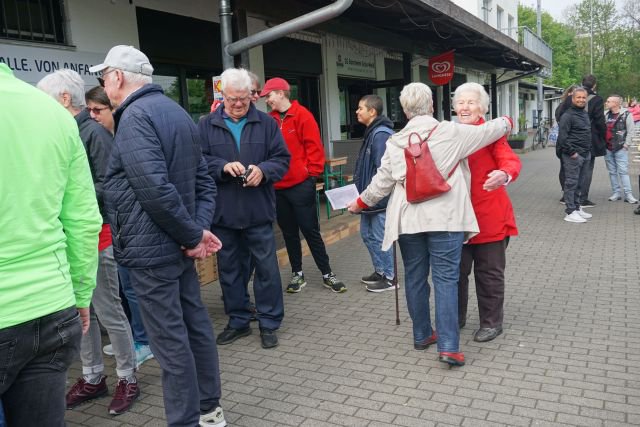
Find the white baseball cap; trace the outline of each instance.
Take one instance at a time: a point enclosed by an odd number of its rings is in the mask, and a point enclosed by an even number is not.
[[[153,68],[147,56],[139,50],[131,46],[123,45],[113,46],[108,53],[103,63],[90,67],[89,71],[93,73],[101,71],[109,67],[140,74],[150,76],[153,74]]]

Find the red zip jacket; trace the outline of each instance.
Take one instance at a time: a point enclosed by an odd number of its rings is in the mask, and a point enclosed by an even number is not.
[[[506,137],[502,137],[494,143],[477,151],[468,157],[468,163],[471,174],[471,200],[480,230],[479,234],[469,240],[468,244],[479,244],[500,241],[509,236],[518,235],[513,208],[505,186],[492,191],[483,190],[483,185],[487,178],[488,173],[494,170],[501,170],[510,175],[512,181],[518,177],[521,169],[521,163],[519,158],[513,151],[508,144]],[[482,119],[476,124],[485,123]]]
[[[272,111],[268,113],[275,119],[279,126],[291,156],[288,172],[280,181],[274,184],[275,189],[284,189],[292,187],[302,182],[310,176],[318,177],[324,173],[325,155],[318,125],[311,112],[294,100],[282,121],[278,111]]]

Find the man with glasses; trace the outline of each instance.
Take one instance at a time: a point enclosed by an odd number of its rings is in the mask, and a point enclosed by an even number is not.
[[[138,397],[140,392],[135,374],[136,364],[133,339],[129,323],[122,307],[119,292],[118,272],[113,252],[111,231],[104,208],[103,184],[113,141],[111,134],[102,126],[90,118],[89,113],[85,107],[84,82],[81,76],[73,70],[63,69],[48,75],[38,82],[37,87],[55,99],[75,118],[88,158],[99,208],[103,218],[103,225],[98,245],[99,255],[99,262],[96,288],[91,299],[91,323],[89,331],[82,339],[81,344],[82,377],[71,387],[66,396],[66,409],[72,409],[87,401],[101,397],[108,393],[107,378],[104,374],[104,362],[101,349],[101,334],[97,319],[107,330],[115,355],[118,380],[115,393],[108,409],[110,414],[117,415],[128,411]]]
[[[221,427],[227,425],[219,402],[221,394],[218,355],[211,322],[200,297],[200,286],[192,258],[203,258],[220,249],[222,243],[209,230],[215,203],[215,184],[207,173],[207,167],[201,153],[198,132],[189,114],[164,94],[160,86],[151,84],[153,68],[145,54],[130,46],[115,46],[108,53],[103,63],[90,68],[90,72],[101,72],[101,83],[116,110],[114,117],[116,124],[115,142],[104,184],[105,202],[114,236],[114,252],[119,263],[128,269],[152,350],[162,369],[163,398],[168,426],[199,425]]]
[[[212,229],[224,242],[224,246],[218,253],[220,284],[222,288],[225,311],[229,317],[228,325],[216,340],[219,345],[226,345],[251,334],[250,321],[251,313],[247,288],[249,280],[252,258],[255,264],[253,287],[262,344],[262,348],[272,348],[278,345],[276,332],[282,321],[284,314],[282,290],[273,231],[273,222],[276,216],[275,205],[274,183],[280,180],[288,168],[290,156],[276,123],[266,114],[257,110],[251,101],[251,80],[247,71],[242,69],[228,69],[221,74],[223,98],[223,105],[200,120],[198,127],[202,140],[202,148],[212,177],[216,180],[218,191]]]

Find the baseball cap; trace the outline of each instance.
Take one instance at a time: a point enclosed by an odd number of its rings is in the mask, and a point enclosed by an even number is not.
[[[287,81],[281,78],[277,77],[267,80],[260,94],[260,98],[266,96],[272,91],[277,90],[289,90],[290,86]]]
[[[149,60],[145,54],[132,46],[119,45],[113,47],[108,53],[103,63],[90,67],[89,71],[93,73],[98,72],[110,67],[119,69],[148,76],[152,75],[154,70]]]

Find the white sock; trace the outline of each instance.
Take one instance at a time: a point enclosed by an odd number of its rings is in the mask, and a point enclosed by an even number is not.
[[[87,374],[83,375],[84,380],[88,383],[94,385],[95,385],[99,384],[102,378],[102,373],[94,373],[90,374]]]

